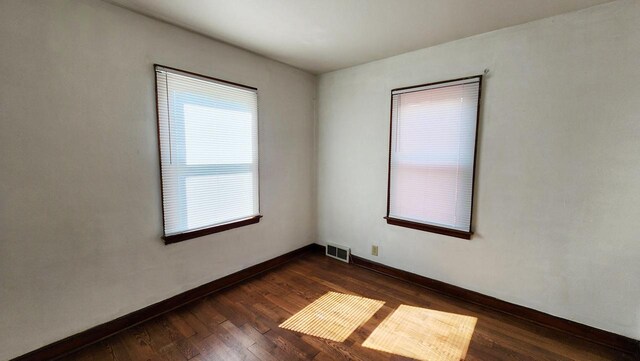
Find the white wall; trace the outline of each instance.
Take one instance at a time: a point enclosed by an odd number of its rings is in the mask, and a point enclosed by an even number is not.
[[[330,241],[350,245],[354,254],[382,263],[613,332],[640,339],[640,244],[637,226],[640,218],[640,1],[621,1],[449,43],[322,75],[319,81],[318,229],[320,242]],[[484,86],[476,188],[475,235],[470,241],[388,225],[384,221],[386,201],[390,89],[477,74],[487,67],[491,70]],[[370,244],[380,245],[380,257],[370,256]]]
[[[0,360],[14,357],[228,274],[311,243],[315,240],[313,161],[315,77],[305,72],[99,1],[10,1],[0,1]],[[262,222],[253,225],[168,246],[159,239],[162,234],[153,63],[176,67],[254,86],[259,89]]]

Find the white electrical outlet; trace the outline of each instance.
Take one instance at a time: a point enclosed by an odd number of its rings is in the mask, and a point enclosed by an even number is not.
[[[374,256],[378,256],[378,246],[376,245],[372,245],[371,250],[371,254]]]

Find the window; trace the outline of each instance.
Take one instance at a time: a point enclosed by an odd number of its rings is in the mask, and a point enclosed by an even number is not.
[[[468,239],[473,235],[471,229],[476,140],[482,75],[468,78],[392,90],[388,198],[387,223],[422,230]]]
[[[156,65],[157,102],[164,226],[164,243],[172,243],[258,222],[260,218],[259,211],[257,89],[166,67]]]

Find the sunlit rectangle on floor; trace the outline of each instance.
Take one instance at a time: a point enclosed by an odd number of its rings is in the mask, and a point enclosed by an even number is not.
[[[370,318],[384,305],[383,301],[375,300],[357,296],[333,292],[328,292],[291,317],[280,325],[280,327],[286,329],[339,342],[346,340],[352,332],[363,324]]]
[[[438,361],[457,361],[465,358],[477,319],[473,317],[405,305],[401,305],[376,328],[363,344],[364,347],[421,360]]]

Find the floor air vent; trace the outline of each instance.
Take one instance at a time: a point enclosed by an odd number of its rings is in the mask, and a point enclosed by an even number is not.
[[[330,257],[335,258],[344,262],[349,263],[350,255],[350,248],[343,246],[330,243],[328,243],[326,249],[326,255]]]

